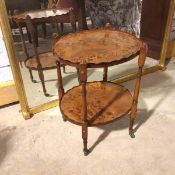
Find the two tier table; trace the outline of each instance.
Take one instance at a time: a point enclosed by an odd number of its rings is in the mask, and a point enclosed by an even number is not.
[[[134,137],[133,125],[136,115],[139,92],[143,66],[144,66],[147,50],[146,44],[134,36],[128,33],[107,28],[108,29],[99,29],[79,32],[70,34],[59,39],[54,46],[54,52],[57,62],[58,84],[58,90],[60,102],[60,108],[64,120],[67,120],[82,127],[82,135],[84,146],[83,151],[86,156],[89,152],[87,147],[88,131],[88,127],[102,125],[113,122],[129,113],[130,113],[130,120],[129,133],[131,137]],[[117,65],[128,61],[135,58],[139,54],[138,63],[138,74],[135,86],[134,95],[132,96],[128,89],[120,85],[113,83],[107,81],[108,66]],[[64,93],[61,71],[61,64],[77,67],[80,80],[80,85],[73,88]],[[87,82],[87,68],[105,68],[103,81],[93,82]]]

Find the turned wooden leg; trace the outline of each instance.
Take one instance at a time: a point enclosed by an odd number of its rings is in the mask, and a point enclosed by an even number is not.
[[[62,32],[63,34],[64,28],[64,23],[60,23],[61,34]]]
[[[44,40],[45,39],[47,35],[46,24],[47,23],[43,23],[42,25],[43,35]]]
[[[130,138],[135,138],[133,127],[135,119],[134,118],[130,118],[130,122],[129,131],[129,135],[132,137]]]
[[[45,86],[44,77],[44,75],[42,70],[38,70],[39,77],[41,81],[44,95],[47,96],[49,96],[49,94],[47,94]]]
[[[30,77],[32,82],[35,83],[36,83],[36,80],[34,80],[32,72],[33,71],[29,69]]]
[[[145,61],[146,57],[147,49],[147,45],[143,43],[143,45],[140,51],[140,53],[138,61],[138,65],[139,69],[138,70],[136,82],[135,87],[133,98],[132,107],[131,106],[130,122],[129,133],[131,137],[131,138],[135,138],[133,127],[137,112],[137,108],[139,93],[141,81],[142,71]]]
[[[53,25],[55,25],[55,33],[58,33],[56,34],[61,35],[60,32],[59,28],[59,24],[57,23]]]
[[[80,72],[78,68],[77,69],[77,75],[79,84],[81,84],[80,76]]]
[[[61,72],[61,66],[59,61],[56,61],[57,66],[57,70],[58,82],[58,90],[59,100],[61,100],[64,94],[63,84]],[[63,121],[67,121],[65,117],[65,116],[62,115]]]
[[[72,28],[72,32],[76,32],[76,21],[75,23],[71,23]]]
[[[35,41],[34,41],[36,45],[37,48],[38,46],[38,34],[37,25],[34,25],[34,31],[35,29],[34,38]]]
[[[57,35],[60,35],[60,32],[59,27],[57,22],[51,22],[52,32],[53,33],[57,33]]]
[[[86,87],[87,79],[87,65],[85,63],[81,63],[78,69],[81,72],[79,73],[80,77],[82,90],[82,117],[84,122],[82,126],[82,135],[84,147],[83,149],[85,157],[87,154],[88,156],[89,150],[87,148],[88,131],[88,127],[87,112],[87,97],[86,99],[87,93]]]
[[[32,43],[32,41],[30,33],[27,27],[26,26],[28,40],[29,40],[29,43]]]
[[[104,67],[103,82],[104,80],[106,82],[108,78],[108,67]]]
[[[20,23],[17,23],[20,34],[20,37],[22,42],[22,46],[26,59],[30,58],[29,57],[28,51],[25,43],[23,31],[21,26]],[[29,32],[27,27],[26,26],[27,34],[30,35],[30,40],[31,38],[30,32]],[[20,62],[21,66],[22,66],[21,60]],[[29,40],[29,42],[30,42],[30,41]]]
[[[65,65],[61,66],[63,67],[63,73],[66,73],[66,66]]]
[[[85,123],[82,127],[82,132],[83,146],[84,144],[83,151],[85,156],[87,156],[89,152],[88,148],[87,150],[87,146],[88,140],[87,142],[88,138],[88,130],[87,123]]]
[[[129,134],[131,137],[131,138],[135,138],[133,127],[137,112],[137,107],[138,101],[134,99],[133,100],[132,107],[131,108],[130,119]],[[137,88],[135,92],[138,92]]]

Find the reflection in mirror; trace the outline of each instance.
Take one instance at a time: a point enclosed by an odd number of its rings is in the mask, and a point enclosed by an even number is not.
[[[69,24],[60,23],[62,27],[56,26],[59,33],[59,30],[64,34],[74,31],[75,26],[72,21],[69,20],[71,19],[67,14],[68,11],[66,7],[64,9],[54,10],[47,9],[47,1],[37,1],[35,0],[31,1],[21,0],[9,1],[7,0],[6,3],[7,10],[14,40],[15,47],[17,52],[17,56],[19,60],[20,66],[26,93],[29,105],[30,108],[46,103],[55,99],[57,99],[57,85],[56,66],[54,58],[52,52],[52,45],[51,38],[53,31],[53,27],[55,30],[55,22],[54,25],[50,17],[57,16],[57,23],[64,22]],[[26,20],[27,15],[32,18],[30,22],[27,18]]]
[[[40,53],[52,52],[52,39],[53,30],[57,29],[58,34],[67,34],[75,30],[75,26],[73,22],[77,21],[77,10],[75,13],[75,21],[70,21],[70,17],[60,18],[63,20],[55,22],[47,20],[43,20],[35,22],[31,29],[31,25],[27,25],[25,20],[17,24],[15,20],[22,13],[33,10],[38,10],[47,8],[48,2],[45,0],[5,0],[11,28],[14,40],[14,44],[16,49],[26,93],[28,102],[30,108],[49,102],[58,98],[57,87],[57,76],[56,69],[42,69],[45,63],[47,68],[54,58],[51,54],[45,61]],[[135,3],[126,3],[122,5],[123,1],[116,0],[110,1],[99,1],[98,3],[88,0],[86,2],[88,28],[97,28],[102,27],[109,22],[117,28],[128,31],[139,36],[140,27],[141,5],[140,6],[141,1],[132,1]],[[135,72],[137,69],[137,59],[135,59],[120,66],[111,67],[109,73],[109,81],[125,75]],[[64,85],[66,90],[78,84],[76,69],[66,66],[64,71],[62,68]],[[88,81],[98,80],[103,77],[103,69],[90,69],[88,72]],[[148,58],[144,67],[151,67],[158,64],[157,60],[150,58]],[[62,3],[63,7],[69,7],[71,6],[66,6],[68,1],[60,0],[56,6],[61,8],[60,3]],[[35,56],[35,60],[25,61],[29,54],[29,57]],[[70,0],[68,2],[74,2],[70,5],[74,6],[76,1]],[[103,14],[99,13],[105,5]],[[46,18],[48,13],[44,13]],[[40,59],[43,58],[44,62],[43,63]],[[111,12],[106,14],[105,11]],[[123,14],[119,16],[118,13]],[[18,23],[19,21],[21,18],[18,18]],[[31,12],[29,13],[31,18]],[[41,62],[38,62],[38,58]]]

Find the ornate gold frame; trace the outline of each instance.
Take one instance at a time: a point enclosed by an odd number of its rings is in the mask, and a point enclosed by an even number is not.
[[[5,42],[12,70],[17,91],[18,94],[21,107],[21,111],[25,119],[29,119],[30,118],[35,114],[40,112],[54,107],[58,105],[58,100],[54,100],[48,103],[42,104],[42,105],[31,108],[29,108],[24,87],[22,78],[19,66],[15,52],[15,49],[13,45],[11,32],[10,27],[8,22],[8,18],[7,14],[4,0],[0,0],[0,23],[4,37]],[[175,42],[169,42],[169,39],[172,23],[175,7],[175,0],[171,0],[167,23],[166,26],[166,30],[164,36],[163,46],[162,48],[160,60],[158,64],[154,66],[144,69],[143,73],[144,75],[160,70],[165,70],[166,66],[165,63],[165,59],[167,56],[170,57],[175,56]],[[135,78],[137,73],[133,73],[126,76],[117,79],[112,82],[119,83],[124,82]],[[49,0],[50,4],[53,0]]]

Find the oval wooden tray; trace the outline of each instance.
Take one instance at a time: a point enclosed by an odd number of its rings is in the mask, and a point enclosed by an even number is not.
[[[82,62],[85,62],[89,64],[99,64],[104,63],[108,64],[115,61],[121,61],[122,59],[130,57],[132,55],[136,54],[140,49],[142,45],[142,42],[134,36],[128,33],[120,31],[105,29],[95,29],[93,30],[83,31],[67,35],[59,39],[54,48],[54,50],[57,55],[61,60],[70,62],[71,63],[78,64]]]
[[[106,124],[120,118],[129,112],[131,108],[132,102],[132,96],[128,90],[123,87],[123,86],[112,83],[106,82],[93,82],[91,83],[87,83],[86,87],[87,89],[87,108],[88,122],[88,126],[93,126]],[[65,118],[71,122],[78,125],[82,125],[83,123],[82,108],[82,87],[80,86],[76,86],[70,90],[66,92],[66,93],[61,100],[60,105],[61,111]]]

